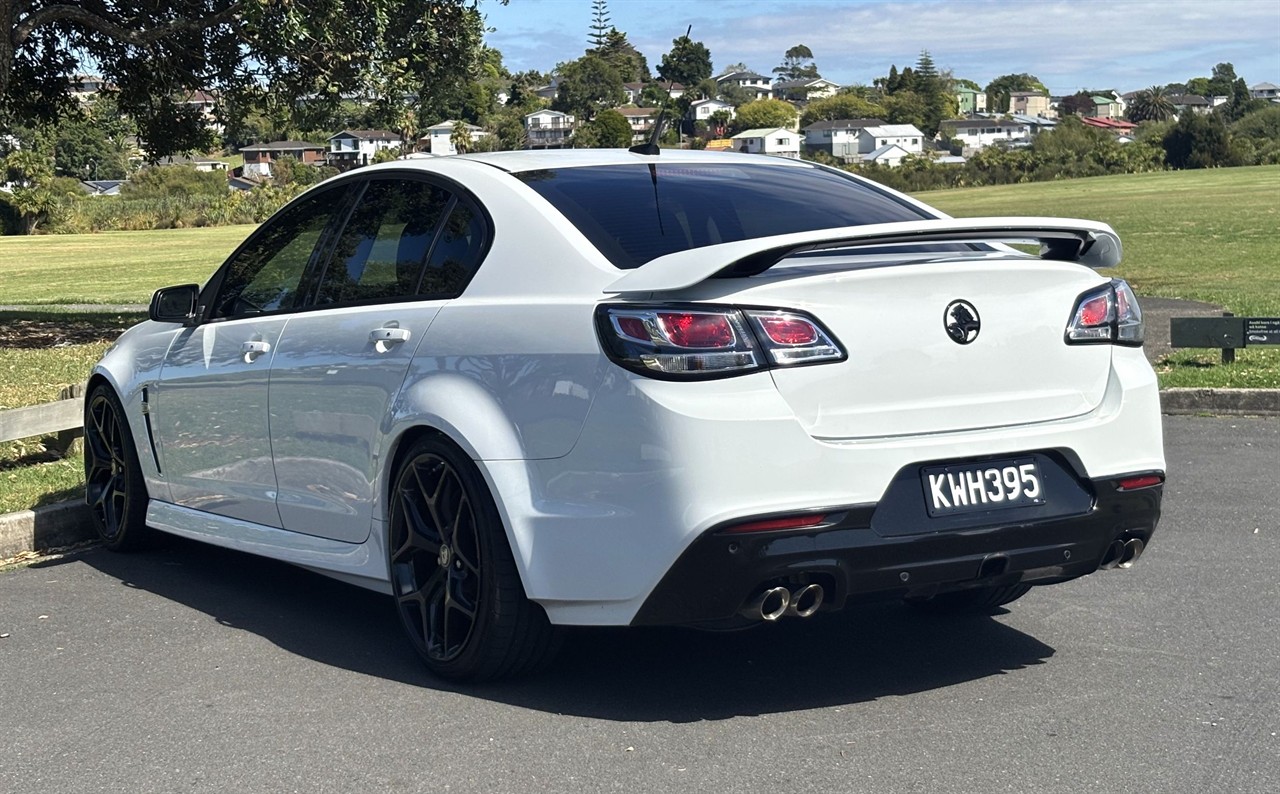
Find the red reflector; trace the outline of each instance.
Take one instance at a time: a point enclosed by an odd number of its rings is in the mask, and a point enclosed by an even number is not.
[[[721,348],[732,347],[735,342],[735,333],[727,317],[723,315],[683,313],[659,312],[657,317],[671,342],[681,347],[694,348]]]
[[[798,317],[788,316],[756,316],[760,326],[773,343],[787,345],[802,345],[811,344],[817,341],[819,337],[818,332],[814,325],[808,321]]]
[[[618,326],[622,333],[629,337],[643,341],[651,341],[650,336],[643,320],[638,317],[620,316],[616,318]]]
[[[823,514],[794,516],[754,521],[730,527],[725,531],[736,533],[804,528],[818,525],[826,521],[827,515]]]
[[[1118,489],[1122,491],[1132,490],[1150,487],[1162,484],[1165,478],[1161,475],[1140,475],[1122,479],[1118,481]]]
[[[1079,312],[1081,324],[1086,327],[1094,327],[1107,324],[1109,320],[1109,301],[1107,295],[1100,295],[1081,305]]]

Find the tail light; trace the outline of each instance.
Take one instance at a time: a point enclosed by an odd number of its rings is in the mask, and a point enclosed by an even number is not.
[[[613,361],[632,371],[653,377],[679,379],[705,379],[725,377],[776,367],[839,361],[846,357],[841,347],[818,321],[805,313],[787,310],[726,307],[710,305],[627,305],[601,305],[596,312],[596,325],[604,349]]]
[[[1068,344],[1106,343],[1130,346],[1141,346],[1144,340],[1144,327],[1141,310],[1136,298],[1129,285],[1121,279],[1113,279],[1108,284],[1082,294],[1077,300],[1064,336]]]

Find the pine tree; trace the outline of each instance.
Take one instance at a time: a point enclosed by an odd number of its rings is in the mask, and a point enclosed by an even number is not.
[[[607,7],[607,0],[592,0],[592,22],[590,28],[589,41],[592,49],[600,49],[608,40],[608,33],[612,27]]]

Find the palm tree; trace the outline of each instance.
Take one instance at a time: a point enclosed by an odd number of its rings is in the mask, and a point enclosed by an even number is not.
[[[1129,104],[1128,113],[1129,119],[1134,122],[1149,121],[1163,121],[1172,118],[1176,115],[1176,110],[1169,96],[1163,87],[1153,86],[1137,93]]]

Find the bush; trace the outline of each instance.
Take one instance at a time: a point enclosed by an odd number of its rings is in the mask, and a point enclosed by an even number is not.
[[[142,169],[122,185],[120,194],[127,199],[160,199],[178,196],[215,196],[223,194],[228,190],[226,176],[223,172],[201,172],[192,167],[176,165],[166,166],[154,166]]]

